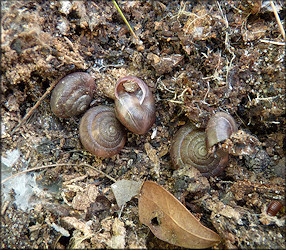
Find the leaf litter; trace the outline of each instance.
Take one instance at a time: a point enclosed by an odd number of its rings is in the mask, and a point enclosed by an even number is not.
[[[145,181],[141,189],[139,201],[139,221],[148,226],[155,236],[162,240],[175,245],[188,248],[193,248],[198,249],[211,247],[220,242],[220,236],[213,231],[201,224],[172,194],[154,182],[150,181]]]

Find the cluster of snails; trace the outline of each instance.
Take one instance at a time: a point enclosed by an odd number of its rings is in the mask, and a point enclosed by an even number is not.
[[[220,174],[225,167],[228,161],[228,153],[218,149],[214,152],[210,152],[214,145],[229,138],[231,134],[237,132],[238,128],[232,116],[224,112],[218,112],[213,116],[211,117],[207,124],[206,131],[197,128],[192,124],[188,124],[180,128],[174,136],[170,151],[170,154],[173,165],[176,169],[182,167],[187,166],[194,167],[200,171],[204,177],[214,176]]]
[[[127,76],[118,80],[115,87],[115,109],[103,105],[91,108],[85,113],[81,119],[79,129],[79,134],[81,142],[85,149],[97,156],[105,158],[110,157],[118,153],[124,146],[126,139],[125,127],[132,132],[138,134],[143,134],[148,131],[155,121],[155,100],[148,86],[140,79],[134,76]],[[183,126],[174,136],[170,151],[171,159],[175,168],[182,167],[186,165],[192,166],[196,168],[205,176],[218,175],[225,167],[228,161],[228,153],[218,149],[212,154],[210,150],[214,145],[227,139],[233,133],[237,131],[237,126],[234,120],[229,114],[222,112],[217,112],[214,116],[210,118],[205,131],[201,129],[197,129],[194,125],[190,124]],[[91,76],[87,73],[81,72],[77,72],[68,75],[60,80],[53,91],[51,98],[51,109],[54,114],[61,118],[67,118],[81,114],[87,110],[92,100],[95,87],[95,82]],[[137,87],[135,90],[127,91],[124,85],[127,82],[131,82],[136,83]]]
[[[155,100],[148,86],[140,79],[134,76],[128,76],[119,79],[115,87],[115,111],[110,107],[103,105],[91,108],[85,113],[81,119],[79,129],[79,134],[82,145],[91,153],[97,156],[105,158],[110,157],[118,153],[124,146],[126,139],[126,134],[124,126],[133,133],[139,134],[143,134],[148,131],[155,121]],[[50,103],[52,112],[57,116],[61,118],[67,118],[78,115],[86,111],[92,100],[95,87],[95,82],[91,76],[87,73],[81,72],[77,72],[68,75],[60,80],[52,92]],[[136,90],[128,92],[123,85],[126,81],[136,83],[138,87]]]

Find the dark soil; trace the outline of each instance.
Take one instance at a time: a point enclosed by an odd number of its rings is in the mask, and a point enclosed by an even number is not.
[[[18,150],[20,155],[16,163],[1,167],[11,174],[30,168],[53,164],[57,166],[22,175],[35,180],[29,187],[33,192],[26,200],[28,208],[24,209],[19,198],[12,179],[2,184],[1,209],[1,248],[138,248],[171,248],[175,247],[156,238],[147,227],[139,223],[137,198],[132,199],[120,211],[110,187],[113,182],[105,176],[80,164],[85,162],[117,180],[152,180],[163,186],[181,200],[192,213],[206,226],[217,232],[223,239],[218,248],[285,248],[285,72],[285,44],[272,9],[267,1],[166,1],[118,1],[119,6],[139,39],[134,38],[111,1],[1,1],[1,92],[1,136],[2,154],[5,158],[13,150]],[[68,119],[60,119],[51,112],[48,95],[18,130],[13,131],[52,83],[73,72],[88,72],[96,80],[96,92],[91,106],[102,105],[114,106],[114,87],[118,79],[124,76],[133,75],[143,79],[153,92],[156,102],[156,122],[147,134],[138,135],[128,132],[125,147],[119,154],[107,159],[100,159],[87,152],[80,143],[78,129],[81,116]],[[220,176],[203,177],[186,169],[173,170],[169,152],[172,139],[176,131],[187,122],[191,122],[204,130],[210,117],[217,111],[225,111],[233,116],[240,129],[256,139],[255,151],[231,154],[228,165]],[[275,216],[270,216],[265,213],[272,200],[278,200],[283,206]],[[275,1],[282,24],[286,21],[285,8],[281,1]],[[246,139],[243,143],[247,146],[251,142]]]

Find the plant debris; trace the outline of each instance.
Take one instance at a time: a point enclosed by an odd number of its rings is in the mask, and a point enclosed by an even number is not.
[[[139,204],[139,220],[150,228],[154,235],[163,240],[175,245],[187,248],[192,248],[199,249],[211,247],[220,241],[220,237],[216,233],[202,225],[175,197],[166,190],[154,182],[146,181],[142,186],[140,193]]]
[[[111,188],[113,192],[117,203],[120,208],[126,203],[129,201],[135,196],[139,194],[139,191],[142,184],[143,183],[139,181],[123,180],[119,180],[111,185]]]
[[[217,233],[222,240],[216,248],[246,248],[285,249],[285,127],[285,5],[283,1],[242,0],[212,1],[150,1],[116,1],[136,36],[132,35],[112,1],[1,1],[1,148],[3,153],[1,186],[5,192],[1,196],[1,248],[128,248],[174,248],[174,246],[155,237],[148,227],[139,222],[136,192],[127,191],[120,202],[110,186],[122,180],[139,184],[146,180],[153,181],[171,193],[204,225]],[[155,99],[156,111],[156,121],[144,136],[127,132],[126,144],[119,154],[107,159],[95,157],[85,150],[80,142],[78,129],[81,115],[67,119],[58,118],[51,112],[49,93],[58,80],[73,72],[86,72],[96,81],[96,88],[90,108],[99,105],[114,107],[114,87],[119,78],[130,75],[140,78],[148,85]],[[220,111],[226,112],[233,116],[239,128],[238,132],[218,146],[230,153],[228,164],[220,176],[205,178],[197,171],[187,168],[172,170],[169,150],[172,139],[181,126],[190,122],[200,129],[205,129],[208,121],[213,114]],[[279,202],[282,208],[273,216],[267,215],[267,209],[272,201]]]

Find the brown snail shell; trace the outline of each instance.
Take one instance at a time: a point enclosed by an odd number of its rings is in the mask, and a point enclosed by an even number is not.
[[[125,130],[121,123],[117,119],[114,112],[113,108],[106,106],[98,106],[88,110],[83,116],[80,122],[79,133],[81,142],[85,148],[91,153],[99,157],[107,158],[112,156],[118,153],[124,146],[126,139],[126,135]]]
[[[236,123],[233,117],[230,115],[224,112],[218,112],[213,116],[211,117],[207,124],[206,130],[207,142],[207,147],[209,148],[220,142],[221,142],[227,139],[232,135],[230,134],[237,132],[238,130]]]
[[[52,112],[57,116],[61,118],[67,118],[78,115],[84,112],[88,108],[93,96],[93,92],[95,88],[95,83],[92,77],[88,73],[80,72],[76,72],[66,76],[60,80],[54,89],[52,93],[50,103]]]
[[[170,151],[170,154],[173,165],[176,169],[187,165],[193,167],[197,169],[206,177],[218,175],[225,167],[228,161],[228,154],[222,152],[216,155],[209,153],[206,147],[206,133],[202,130],[196,128],[193,124],[189,124],[180,128],[174,136]]]
[[[279,201],[275,200],[272,200],[267,209],[267,214],[271,216],[275,216],[280,210],[283,206]]]
[[[117,117],[124,126],[129,130],[134,133],[139,134],[144,134],[148,131],[155,121],[155,101],[153,96],[150,90],[146,84],[140,79],[134,76],[127,76],[119,79],[115,87],[115,112]],[[132,92],[127,92],[122,84],[128,81],[134,81],[138,86],[140,88]]]

